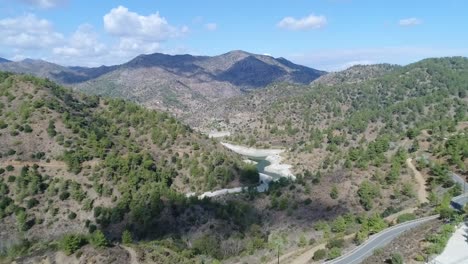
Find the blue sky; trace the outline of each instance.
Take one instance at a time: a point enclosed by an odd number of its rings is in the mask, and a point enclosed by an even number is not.
[[[177,0],[165,1],[135,0],[131,1],[85,0],[0,0],[0,57],[16,60],[27,58],[42,59],[66,65],[96,66],[122,63],[142,53],[160,52],[174,54],[187,53],[201,55],[216,55],[239,49],[255,53],[270,54],[275,57],[284,57],[298,63],[324,70],[339,70],[355,64],[388,63],[406,64],[428,57],[468,55],[468,1],[458,0],[432,1],[408,0],[377,1],[373,0],[273,0],[202,1]]]

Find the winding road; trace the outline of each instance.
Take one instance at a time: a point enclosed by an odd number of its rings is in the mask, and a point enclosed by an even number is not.
[[[363,244],[358,247],[354,250],[346,254],[341,257],[331,261],[324,263],[331,264],[356,264],[362,262],[366,258],[372,255],[374,250],[382,247],[386,245],[404,232],[431,220],[437,219],[440,215],[434,215],[427,217],[418,219],[390,227],[381,232],[374,235],[368,240]],[[464,204],[468,203],[467,191],[461,195],[453,198],[451,202],[452,202],[452,206],[456,209],[461,209]],[[464,179],[456,174],[451,172],[451,176],[454,181],[462,185],[462,189],[465,183]]]
[[[341,257],[331,261],[324,263],[331,264],[356,264],[362,262],[366,258],[372,255],[374,250],[382,247],[386,245],[394,239],[404,232],[429,221],[437,219],[440,215],[434,215],[432,216],[426,217],[407,222],[390,227],[381,232],[374,235],[364,243],[358,247],[354,250]]]

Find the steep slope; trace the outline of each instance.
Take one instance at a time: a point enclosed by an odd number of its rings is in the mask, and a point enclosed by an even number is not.
[[[296,174],[312,175],[311,171],[333,172],[342,169],[355,172],[354,182],[358,183],[364,179],[369,179],[401,188],[407,180],[407,169],[403,170],[407,155],[418,150],[420,144],[429,145],[416,139],[424,129],[430,132],[431,137],[444,138],[457,130],[457,123],[465,121],[468,108],[466,93],[468,89],[468,58],[455,57],[454,58],[428,59],[403,67],[383,67],[382,72],[375,72],[380,66],[369,66],[359,72],[374,72],[372,77],[363,78],[360,74],[356,77],[343,79],[342,74],[335,75],[337,80],[332,79],[314,82],[309,86],[297,86],[285,84],[279,84],[246,96],[226,100],[204,110],[204,120],[198,119],[192,124],[200,126],[200,130],[229,130],[233,135],[225,139],[236,143],[264,147],[274,146],[290,148],[289,162],[295,165]],[[462,159],[459,163],[467,165],[466,160]],[[392,202],[392,199],[383,198],[387,202]],[[418,188],[413,181],[413,189]]]
[[[0,63],[10,62],[11,61],[3,58],[0,58]]]
[[[138,232],[148,232],[143,227],[148,228],[165,206],[165,202],[183,199],[185,193],[258,183],[258,174],[243,174],[245,166],[239,158],[205,137],[193,132],[186,126],[167,114],[147,110],[137,105],[120,100],[108,100],[96,97],[75,94],[49,81],[31,77],[0,73],[0,167],[0,224],[2,228],[0,235],[0,254],[4,247],[19,241],[24,234],[30,239],[53,239],[70,232],[82,232],[92,225],[104,228],[111,223],[124,225],[129,222],[134,223]]]
[[[75,67],[63,67],[55,64],[37,60],[26,60],[19,62],[8,62],[0,65],[0,70],[21,73],[26,73],[41,77],[45,77],[65,85],[70,85],[78,90],[89,93],[129,99],[151,108],[168,110],[175,114],[190,113],[217,100],[243,94],[245,90],[262,88],[274,82],[287,82],[305,84],[309,83],[325,73],[317,70],[295,64],[282,58],[276,59],[270,56],[252,54],[242,51],[233,51],[219,56],[166,55],[158,53],[146,55],[141,55],[122,65],[108,66],[103,66],[95,68]]]
[[[411,214],[398,217],[398,222],[438,212],[451,219],[455,214],[449,207],[450,197],[460,194],[460,188],[452,182],[449,171],[465,174],[468,163],[468,133],[466,91],[468,60],[462,57],[426,60],[407,66],[373,74],[370,78],[358,74],[351,80],[329,81],[333,85],[313,84],[308,86],[279,83],[234,99],[220,102],[200,113],[203,119],[214,116],[212,128],[231,128],[234,135],[224,140],[262,147],[279,146],[288,149],[281,156],[293,165],[298,181],[290,182],[283,180],[272,184],[267,193],[257,193],[252,189],[236,194],[206,200],[188,199],[179,193],[192,189],[201,190],[214,186],[234,185],[242,168],[237,157],[230,156],[214,141],[200,136],[167,115],[149,111],[122,101],[75,95],[55,86],[49,82],[28,77],[6,76],[1,86],[2,117],[8,125],[0,124],[0,133],[8,149],[2,151],[1,194],[2,235],[12,237],[58,236],[67,230],[73,234],[57,241],[42,241],[32,246],[29,240],[10,246],[11,239],[0,241],[10,249],[0,257],[35,253],[27,259],[31,263],[47,260],[63,263],[75,258],[82,262],[94,261],[94,256],[107,260],[128,256],[145,263],[207,263],[219,261],[226,263],[255,263],[268,262],[280,251],[293,256],[326,241],[325,253],[330,259],[355,243],[361,243],[371,235],[387,227],[385,217],[409,208],[419,208]],[[420,204],[415,194],[423,184],[418,184],[406,162],[410,157],[414,159],[416,168],[426,181],[429,203]],[[103,242],[107,238],[129,244],[135,251],[116,246],[107,248]],[[73,255],[65,258],[56,248]],[[31,91],[20,88],[24,84],[31,85]],[[31,103],[37,110],[29,112]],[[80,203],[82,191],[87,193]]]

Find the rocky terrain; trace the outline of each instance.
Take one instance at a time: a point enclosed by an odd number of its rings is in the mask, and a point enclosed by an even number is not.
[[[128,99],[154,109],[168,110],[175,114],[190,113],[195,110],[221,99],[243,94],[249,90],[263,88],[268,85],[277,82],[285,82],[303,84],[307,84],[326,73],[324,72],[295,64],[283,58],[274,58],[270,56],[254,54],[242,51],[234,51],[212,57],[204,56],[153,54],[141,55],[124,64],[112,66],[103,66],[95,68],[75,67],[65,67],[44,61],[27,59],[19,62],[8,62],[0,64],[0,70],[21,73],[28,73],[39,77],[48,78],[64,85],[70,86],[77,90],[89,93]]]

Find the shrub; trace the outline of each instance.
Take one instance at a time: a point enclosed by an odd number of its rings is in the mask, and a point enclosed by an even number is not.
[[[404,260],[401,254],[397,253],[393,253],[391,257],[391,264],[403,264],[404,262]]]
[[[398,215],[397,221],[398,223],[402,223],[408,221],[410,221],[416,219],[416,216],[414,214],[410,213],[405,213],[407,214],[403,214],[399,216]]]
[[[345,242],[344,239],[340,238],[333,238],[335,239],[331,239],[327,244],[326,247],[330,249],[333,248],[341,248],[343,247]]]
[[[92,245],[97,248],[103,248],[108,246],[108,242],[105,236],[102,232],[101,230],[97,230],[91,234],[89,241],[91,244]]]
[[[10,172],[14,170],[14,167],[12,165],[8,165],[6,168],[7,171]]]
[[[29,133],[33,132],[33,129],[29,126],[31,125],[26,124],[24,127],[24,132]]]
[[[61,201],[68,199],[70,195],[70,193],[65,191],[66,192],[62,192],[59,196],[60,200],[63,200]]]
[[[39,201],[35,198],[33,198],[27,201],[27,208],[29,209],[39,204]]]
[[[328,259],[334,259],[340,256],[341,256],[341,249],[336,247],[332,248],[331,248],[328,255]]]
[[[70,255],[77,251],[79,249],[84,245],[86,244],[86,241],[83,236],[79,235],[72,234],[68,234],[63,237],[59,242],[59,248],[63,251],[64,251],[66,255]]]
[[[68,219],[72,220],[76,218],[77,214],[75,212],[71,212],[68,216]]]
[[[318,261],[323,259],[326,258],[327,254],[327,251],[324,249],[320,249],[316,251],[315,252],[313,256],[313,260],[315,261]]]
[[[425,260],[424,256],[423,256],[419,254],[417,255],[416,255],[414,259],[419,262],[424,262]]]

